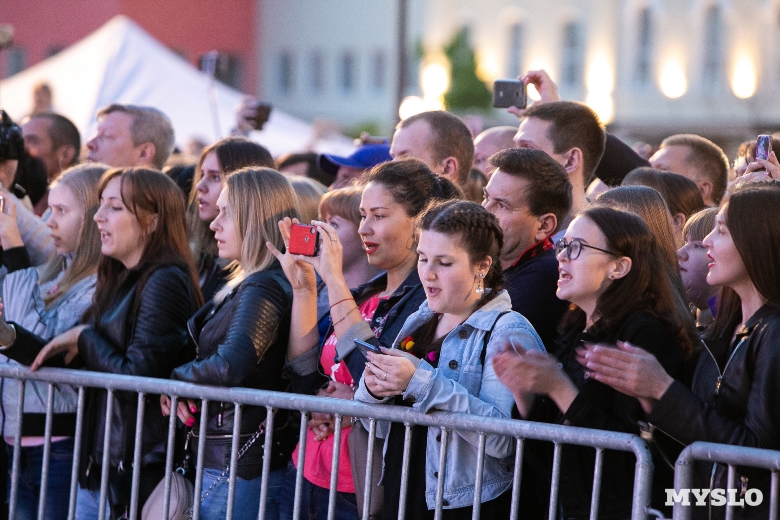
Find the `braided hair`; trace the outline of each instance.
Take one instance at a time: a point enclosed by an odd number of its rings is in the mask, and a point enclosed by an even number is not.
[[[484,286],[493,290],[486,291],[481,301],[480,306],[494,298],[501,290],[503,286],[503,273],[499,260],[499,253],[503,245],[503,234],[496,217],[480,205],[473,202],[460,200],[452,200],[431,205],[422,216],[419,225],[420,230],[434,231],[458,238],[462,247],[468,252],[469,259],[472,263],[476,263],[488,257],[493,261],[484,279]]]

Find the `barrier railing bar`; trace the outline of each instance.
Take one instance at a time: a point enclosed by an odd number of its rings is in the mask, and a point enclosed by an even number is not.
[[[633,435],[566,426],[505,419],[480,417],[457,413],[444,412],[422,413],[405,407],[387,406],[377,407],[354,401],[336,400],[306,395],[238,388],[207,387],[179,381],[100,373],[77,370],[44,368],[32,374],[26,367],[7,365],[0,367],[0,376],[25,381],[29,379],[103,389],[112,397],[117,390],[151,394],[161,394],[199,399],[207,406],[209,401],[220,401],[312,412],[330,413],[340,419],[345,416],[440,428],[446,441],[451,430],[462,430],[482,432],[486,435],[501,435],[524,439],[554,442],[559,451],[562,444],[566,444],[633,452],[637,458],[635,478],[635,492],[632,515],[635,520],[645,518],[649,501],[652,470],[652,459],[644,441]],[[194,518],[199,518],[202,486],[203,443],[199,442],[196,481],[196,499],[193,510]],[[441,507],[443,503],[443,475],[437,483],[437,516],[441,517]],[[106,493],[102,481],[108,475],[101,475],[101,508],[104,514]],[[206,419],[201,419],[201,437],[205,436]],[[302,427],[304,449],[306,426],[305,421]],[[300,487],[296,482],[296,500],[300,494]],[[513,489],[513,502],[519,493],[518,489]],[[522,449],[515,456],[522,462]],[[519,467],[514,477],[516,482],[521,471]],[[554,491],[557,495],[560,482],[556,482]],[[550,513],[554,515],[557,511],[554,504]],[[446,459],[446,451],[439,456]],[[514,514],[519,515],[518,505]],[[111,422],[110,414],[105,421]]]
[[[479,437],[477,460],[475,479],[475,485],[474,498],[472,510],[472,520],[480,520],[482,497],[482,489],[483,475],[485,452],[486,434],[480,432]]]
[[[81,443],[84,421],[86,388],[83,386],[79,386],[78,397],[73,459],[71,473],[71,479],[68,508],[69,508],[68,516],[68,520],[74,520],[75,516],[76,500],[78,485],[79,467],[82,447]],[[166,492],[166,498],[170,493]]]
[[[515,463],[514,467],[512,499],[510,514],[510,520],[517,520],[519,513],[519,506],[522,472],[524,449],[524,439],[517,437],[516,442]]]
[[[327,520],[334,520],[336,510],[337,490],[339,465],[341,442],[341,426],[343,418],[342,414],[335,414],[334,429],[334,447],[332,457],[331,474]]]
[[[50,468],[51,443],[54,399],[54,385],[49,382],[47,390],[47,402],[45,427],[42,463],[41,482],[39,491],[38,520],[45,520],[45,508]]]
[[[772,520],[777,520],[779,511],[778,510],[778,498],[780,495],[780,472],[774,470],[771,477],[770,500],[770,514],[769,518]]]
[[[199,426],[197,455],[196,474],[194,489],[193,520],[200,520],[200,513],[203,477],[203,466],[205,451],[206,432],[208,420],[208,409],[209,401],[206,397],[201,399],[201,420]]]
[[[685,448],[680,454],[676,462],[674,482],[675,491],[692,488],[694,475],[693,470],[695,460],[729,465],[729,487],[736,487],[736,482],[732,482],[732,466],[746,466],[770,470],[772,474],[770,506],[770,518],[777,519],[777,504],[780,487],[777,474],[780,470],[780,451],[703,442],[694,442]],[[693,507],[685,507],[679,502],[675,502],[673,516],[674,520],[686,520],[691,518],[693,513]],[[728,506],[726,510],[727,516],[732,508]]]
[[[140,472],[134,469],[141,468],[142,452],[142,444],[145,409],[145,403],[146,395],[143,393],[138,393],[134,450],[133,467],[131,486],[130,511],[129,520],[137,520],[138,516],[138,507],[140,483]]]
[[[634,437],[630,441],[634,453],[636,457],[634,476],[634,490],[632,504],[632,519],[647,518],[651,498],[654,466],[650,450],[646,443],[638,437]]]
[[[405,520],[405,516],[408,492],[408,477],[410,466],[411,445],[413,424],[406,422],[408,423],[404,423],[404,447],[402,457],[402,466],[400,492],[399,505],[398,520]]]
[[[449,441],[449,430],[443,427],[441,429],[441,441],[439,457],[439,469],[437,479],[437,487],[434,520],[442,520],[444,481],[446,477],[446,471],[447,449]]]
[[[111,430],[113,416],[114,394],[114,389],[109,389],[106,393],[106,415],[103,444],[103,454],[101,462],[101,478],[99,502],[98,507],[99,515],[98,520],[105,520],[106,516],[106,508],[108,496],[108,486],[110,463],[110,452]]]
[[[237,475],[238,452],[241,446],[241,426],[243,411],[243,407],[238,403],[234,403],[234,409],[233,427],[231,444],[230,465],[230,469],[228,477],[228,486],[227,503],[226,520],[232,520],[233,516],[233,510],[235,502],[235,490]],[[207,441],[205,436],[201,440],[204,445]]]
[[[258,513],[258,520],[265,520],[266,505],[268,490],[268,481],[270,473],[273,449],[273,436],[276,413],[277,410],[271,407],[266,407],[265,435],[264,442],[263,453],[268,455],[264,456],[262,469],[260,501]]]
[[[554,446],[553,464],[551,476],[551,485],[549,505],[548,516],[548,520],[556,520],[558,508],[558,497],[560,476],[561,458],[561,444],[555,441]]]
[[[597,520],[598,518],[600,493],[602,480],[604,451],[597,447],[594,468],[593,486],[592,491],[590,516],[590,520]]]
[[[17,428],[14,438],[14,445],[12,461],[11,494],[9,505],[9,520],[14,520],[15,516],[19,482],[19,476],[21,457],[21,443],[23,423],[23,409],[25,389],[25,381],[19,381],[19,392],[16,406]]]
[[[370,514],[373,486],[373,461],[375,453],[374,447],[376,435],[376,420],[370,420],[369,423],[368,442],[367,447],[367,460],[365,474],[364,492],[362,518],[370,519]]]
[[[174,459],[174,455],[177,420],[178,400],[178,396],[169,396],[170,402],[170,408],[167,445],[166,454],[166,461],[164,481],[163,518],[169,518],[170,504],[170,497]]]
[[[729,464],[728,467],[727,481],[729,489],[737,489],[736,478],[736,470],[733,464]],[[725,520],[733,520],[734,516],[734,505],[727,505]]]
[[[299,438],[298,459],[294,497],[293,508],[293,518],[297,519],[301,517],[301,501],[303,485],[303,478],[306,447],[307,441],[308,423],[309,413],[302,411],[299,433]]]

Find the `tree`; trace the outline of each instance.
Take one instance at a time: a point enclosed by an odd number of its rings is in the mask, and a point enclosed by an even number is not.
[[[469,31],[467,27],[463,27],[456,34],[444,50],[451,64],[451,77],[449,90],[444,96],[447,109],[463,110],[472,109],[489,109],[492,103],[492,93],[485,83],[480,80],[476,73],[476,63],[475,54],[469,43]]]

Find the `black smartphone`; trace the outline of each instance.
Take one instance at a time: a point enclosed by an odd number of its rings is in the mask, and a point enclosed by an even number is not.
[[[272,108],[270,104],[263,103],[259,103],[256,108],[256,112],[254,117],[248,119],[248,121],[252,126],[256,130],[262,130],[263,126],[269,119]]]
[[[492,106],[498,108],[507,108],[513,106],[522,109],[526,107],[527,103],[527,93],[526,86],[522,81],[514,79],[499,79],[494,82],[493,89],[493,101]]]
[[[367,342],[360,340],[356,339],[354,341],[355,345],[359,348],[364,355],[365,355],[369,352],[377,354],[382,354],[380,348],[374,345]]]

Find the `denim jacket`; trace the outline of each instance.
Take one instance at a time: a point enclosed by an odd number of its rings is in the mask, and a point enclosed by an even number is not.
[[[514,402],[513,395],[498,379],[492,367],[492,358],[509,342],[517,349],[545,351],[542,341],[531,325],[522,315],[511,311],[511,301],[506,291],[502,291],[498,296],[480,308],[447,335],[441,347],[438,368],[434,368],[425,360],[421,361],[403,395],[404,399],[412,403],[414,409],[422,412],[441,411],[464,413],[487,417],[510,418]],[[473,502],[478,450],[479,433],[457,430],[448,443],[443,498],[446,509],[471,506]],[[489,435],[486,439],[486,446],[482,488],[482,502],[496,498],[508,489],[512,484],[515,443],[512,437]],[[427,436],[426,461],[426,500],[429,510],[435,506],[440,444],[439,428],[429,428]],[[408,318],[393,344],[393,348],[399,348],[399,343],[435,315],[425,301],[419,310]],[[386,404],[392,400],[373,398],[362,379],[354,399],[372,404]],[[389,423],[377,424],[377,435],[386,439],[389,432]],[[493,330],[486,349],[484,367],[481,360],[485,336]]]

